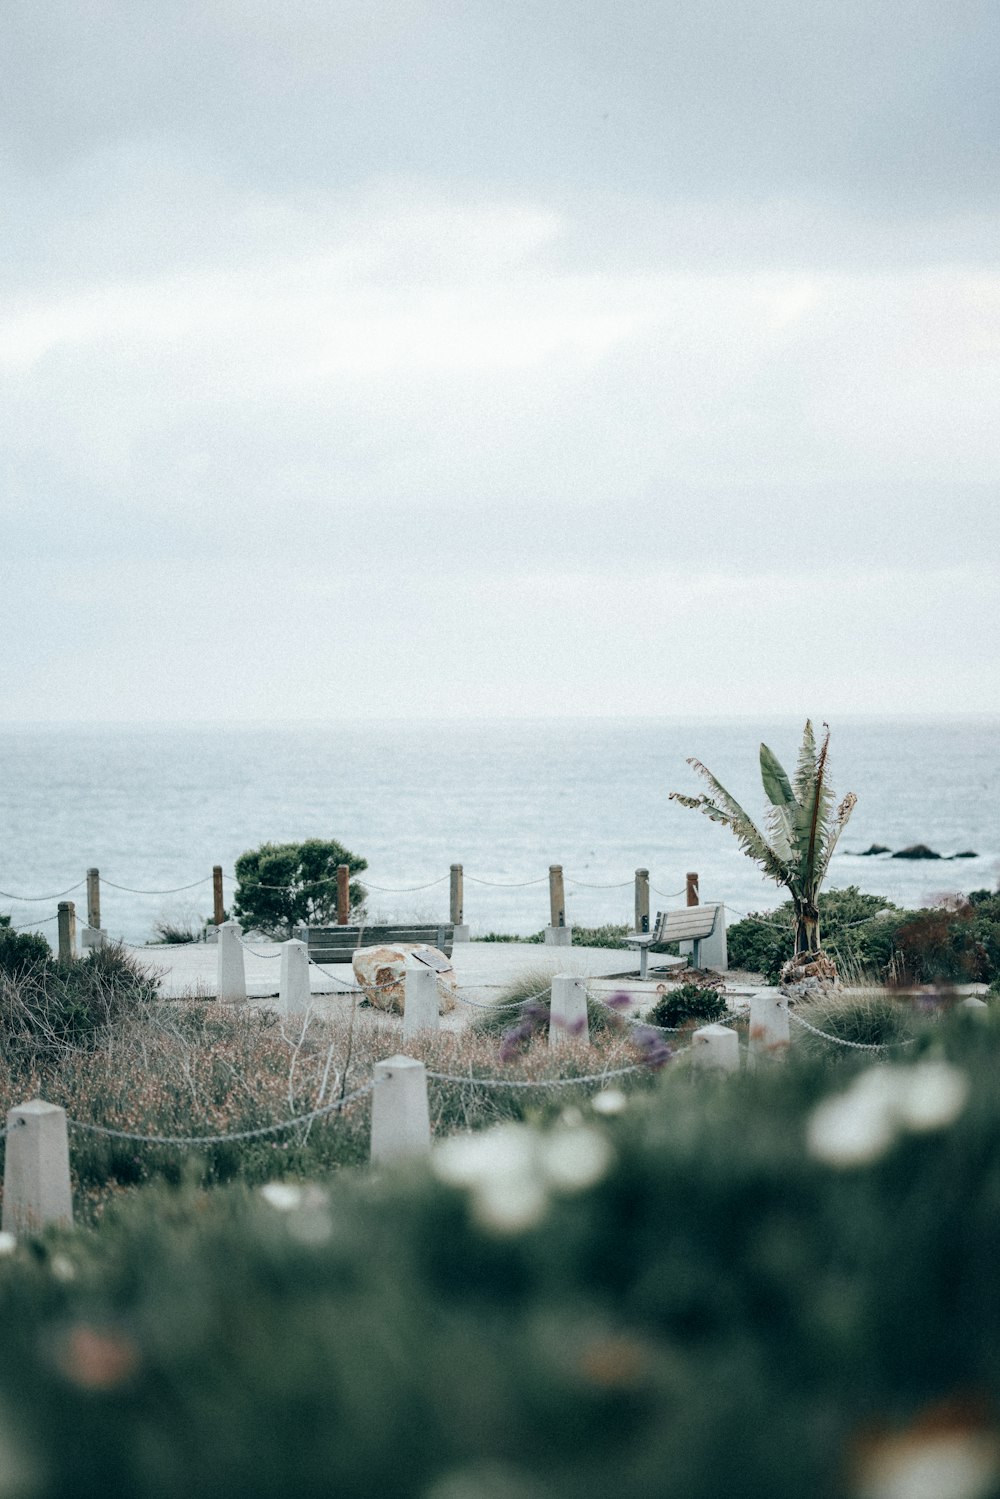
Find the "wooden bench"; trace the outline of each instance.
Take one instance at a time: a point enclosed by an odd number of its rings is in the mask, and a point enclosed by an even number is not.
[[[307,944],[309,958],[320,963],[350,963],[354,952],[359,946],[369,947],[400,944],[422,944],[437,948],[450,958],[454,941],[454,924],[437,925],[381,926],[370,925],[339,925],[328,927],[299,927],[295,935]]]
[[[650,947],[676,942],[691,941],[693,945],[692,966],[696,968],[700,967],[700,957],[701,941],[712,935],[723,906],[718,904],[706,904],[677,909],[667,912],[658,912],[651,932],[629,934],[624,939],[627,945],[640,948],[640,978],[644,979],[647,974],[648,951]]]

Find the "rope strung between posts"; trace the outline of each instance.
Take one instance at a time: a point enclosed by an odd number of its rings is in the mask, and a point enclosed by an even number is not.
[[[83,887],[86,881],[82,880],[65,890],[46,895],[33,896],[25,895],[19,895],[0,890],[0,897],[23,903],[42,902],[49,900],[57,899],[70,894]]]
[[[664,899],[673,899],[686,894],[686,888],[674,892],[668,893],[660,891],[657,887],[650,885],[650,890],[657,895]]]
[[[622,882],[606,883],[592,883],[580,880],[570,876],[565,876],[566,882],[583,888],[599,890],[612,889],[621,889],[631,887],[634,883],[634,879],[630,879]]]
[[[551,985],[541,991],[523,998],[507,1002],[488,1001],[482,1002],[467,998],[459,991],[455,990],[455,996],[462,1004],[482,1010],[496,1011],[520,1008],[527,1004],[544,998],[551,993]]]
[[[238,936],[237,939],[241,947],[255,956],[264,959],[275,959],[281,957],[281,951],[274,953],[268,953],[262,952],[253,947],[242,938],[242,936]]]
[[[496,881],[465,874],[463,878],[469,882],[495,888],[525,888],[547,882],[549,878],[548,874],[526,881]]]
[[[415,893],[430,889],[449,881],[451,875],[446,875],[425,884],[407,887],[385,887],[367,882],[367,888],[382,893]]]
[[[535,1088],[565,1087],[606,1081],[611,1078],[648,1070],[646,1065],[640,1063],[592,1074],[563,1078],[536,1080],[523,1080],[496,1078],[485,1078],[462,1074],[453,1074],[427,1070],[427,1077],[435,1080],[482,1087]]]
[[[879,1052],[896,1047],[901,1047],[913,1044],[912,1038],[901,1042],[871,1043],[862,1043],[848,1040],[834,1036],[819,1029],[806,1020],[794,1010],[789,1008],[788,1013],[790,1019],[809,1032],[825,1040],[842,1047],[869,1052]]]
[[[42,918],[38,920],[17,925],[13,925],[4,929],[17,932],[32,929],[58,920],[58,913],[47,918]]]
[[[308,1123],[337,1112],[371,1092],[375,1082],[371,1081],[351,1093],[333,1103],[269,1126],[264,1126],[245,1131],[199,1136],[179,1136],[147,1135],[88,1123],[67,1117],[69,1127],[102,1136],[142,1143],[178,1146],[191,1146],[250,1140],[281,1132],[300,1124]]]
[[[165,889],[140,889],[118,884],[101,876],[101,884],[123,892],[144,895],[162,895],[178,893],[193,889],[211,881],[212,876],[206,876],[189,884]]]

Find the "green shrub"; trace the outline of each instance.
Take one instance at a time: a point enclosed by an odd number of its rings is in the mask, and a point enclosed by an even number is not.
[[[458,1173],[438,1160],[264,1196],[239,1188],[143,1192],[94,1232],[23,1243],[0,1263],[5,1482],[36,1499],[212,1494],[213,1499],[336,1494],[342,1499],[605,1499],[804,1499],[909,1492],[900,1464],[912,1459],[921,1493],[994,1496],[996,1411],[1000,1406],[1000,1094],[1000,1027],[967,1014],[946,1018],[935,1041],[953,1104],[933,1119],[900,1120],[854,1164],[834,1164],[811,1144],[818,1103],[842,1098],[869,1066],[850,1057],[832,1072],[809,1057],[695,1089],[668,1069],[660,1086],[611,1117],[589,1110],[481,1142]],[[921,1046],[885,1070],[915,1105],[941,1099],[941,1075],[912,1070]],[[942,1433],[950,1466],[928,1487]]]
[[[715,1020],[726,1013],[727,1008],[724,995],[711,987],[688,983],[662,995],[649,1014],[649,1020],[656,1025],[675,1030],[689,1022],[706,1023]]]
[[[870,988],[835,995],[796,1005],[795,1011],[816,1028],[841,1040],[864,1046],[898,1047],[914,1036],[918,1018],[911,1003],[884,990]],[[831,1059],[831,1044],[792,1023],[794,1046]]]
[[[0,972],[0,1049],[10,1054],[56,1053],[66,1047],[93,1047],[109,1028],[147,1006],[157,995],[157,979],[136,956],[117,944],[107,944],[91,950],[86,960],[61,963],[49,958],[9,972]]]
[[[41,933],[17,932],[12,928],[9,917],[0,917],[0,974],[13,978],[22,974],[26,971],[52,964],[53,956],[46,938]]]
[[[312,839],[301,843],[265,844],[240,856],[233,866],[238,883],[233,906],[233,916],[245,926],[276,937],[291,937],[299,924],[324,925],[335,922],[337,914],[337,868],[346,863],[352,877],[368,868],[366,860],[350,852],[335,840]],[[352,878],[349,888],[350,908],[356,914],[368,895],[365,887]]]
[[[892,961],[891,923],[882,916],[898,909],[883,897],[862,892],[855,886],[823,892],[819,897],[821,945],[836,958],[838,964],[857,969],[870,969],[881,977],[887,973]],[[771,985],[778,982],[783,964],[793,956],[792,902],[785,902],[773,912],[751,914],[728,929],[727,940],[730,966],[734,969],[762,973]]]
[[[537,1034],[547,1038],[551,1003],[552,974],[545,969],[524,973],[498,991],[488,1007],[476,1012],[472,1027],[479,1033],[505,1038],[503,1051],[512,1055],[524,1046]],[[587,1006],[589,1032],[592,1036],[621,1027],[621,1022],[605,1003],[588,995]]]

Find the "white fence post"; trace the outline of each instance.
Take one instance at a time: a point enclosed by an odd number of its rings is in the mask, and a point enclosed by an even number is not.
[[[437,972],[408,955],[405,967],[403,1025],[403,1038],[407,1041],[423,1031],[437,1031],[439,1027],[439,1005]]]
[[[371,1162],[386,1165],[402,1160],[430,1155],[431,1141],[426,1071],[423,1062],[401,1055],[396,1055],[375,1065],[371,1112]]]
[[[750,1001],[749,1044],[748,1063],[753,1066],[761,1059],[783,1059],[787,1052],[790,1040],[790,1031],[787,996],[777,989],[768,989],[753,995]]]
[[[39,1232],[51,1223],[70,1229],[73,1223],[69,1165],[67,1122],[65,1109],[36,1099],[8,1110],[7,1121],[2,1230],[16,1234]]]
[[[307,1011],[310,1001],[309,963],[306,944],[295,938],[282,943],[281,951],[279,989],[279,1008],[287,1015],[302,1015]]]
[[[218,929],[217,997],[220,1002],[243,1004],[247,1000],[244,954],[240,941],[243,929],[234,919],[221,923]]]
[[[586,985],[584,979],[571,975],[557,975],[552,980],[550,1008],[549,1039],[550,1047],[557,1048],[577,1039],[589,1045],[589,1033]]]
[[[729,1027],[718,1023],[712,1023],[694,1031],[691,1042],[692,1046],[691,1064],[697,1071],[731,1073],[739,1070],[739,1045],[737,1033]]]

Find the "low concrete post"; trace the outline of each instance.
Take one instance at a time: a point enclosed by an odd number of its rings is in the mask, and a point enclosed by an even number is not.
[[[725,906],[719,902],[714,929],[708,937],[701,939],[701,947],[700,954],[702,967],[718,972],[727,972],[729,968]]]
[[[371,1115],[371,1160],[373,1164],[390,1165],[399,1161],[427,1156],[430,1152],[431,1140],[426,1071],[423,1062],[401,1055],[396,1055],[375,1065]]]
[[[67,1228],[73,1225],[66,1112],[62,1108],[37,1099],[9,1109],[7,1125],[2,1222],[3,1231],[17,1234],[36,1233],[53,1224]]]
[[[279,991],[279,1008],[287,1015],[303,1015],[308,1010],[310,1002],[309,964],[306,944],[300,940],[290,939],[282,944],[280,964]]]
[[[220,926],[225,920],[223,883],[223,873],[222,866],[216,865],[213,869],[213,921],[216,926]]]
[[[635,874],[635,919],[634,930],[637,934],[649,932],[649,869],[636,869]]]
[[[739,1071],[739,1045],[736,1031],[718,1022],[697,1029],[692,1036],[692,1068],[702,1072],[730,1073]]]
[[[788,1050],[790,1039],[790,1027],[788,1011],[788,997],[777,989],[759,991],[750,998],[750,1012],[748,1065],[755,1066],[762,1060],[783,1060]]]
[[[218,1000],[225,1003],[244,1003],[247,998],[244,951],[240,943],[242,928],[234,919],[220,924],[218,928],[218,951],[217,978]]]
[[[350,870],[348,864],[340,864],[337,868],[337,925],[347,925],[349,920],[350,906],[349,884],[350,876]]]
[[[409,955],[406,961],[404,987],[403,1039],[408,1040],[422,1032],[439,1030],[439,1007],[437,974],[433,969]]]
[[[467,942],[471,940],[469,926],[464,923],[464,873],[462,864],[458,863],[450,865],[450,921],[454,928],[453,942]]]
[[[57,909],[58,957],[61,962],[68,962],[76,958],[76,927],[75,904],[71,901],[60,901]]]
[[[545,930],[545,941],[547,945],[572,945],[572,930],[566,925],[564,881],[562,865],[554,865],[549,868],[550,923]]]
[[[556,975],[552,981],[550,1008],[549,1041],[550,1047],[557,1048],[574,1041],[582,1041],[589,1044],[589,1032],[586,985],[584,979],[571,975]]]

